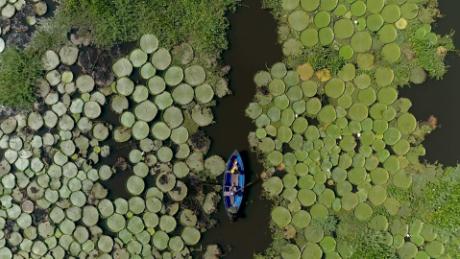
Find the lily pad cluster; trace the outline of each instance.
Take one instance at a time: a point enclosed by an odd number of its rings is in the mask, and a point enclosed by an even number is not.
[[[115,243],[113,238],[106,235],[100,225],[103,205],[109,192],[99,183],[113,176],[114,172],[110,167],[92,167],[102,158],[110,155],[110,147],[101,143],[107,137],[110,126],[100,120],[101,108],[106,102],[106,95],[111,93],[98,88],[91,77],[87,75],[75,75],[68,66],[75,64],[78,56],[78,48],[66,45],[57,52],[50,50],[46,52],[42,59],[46,75],[39,83],[38,93],[44,104],[30,112],[7,118],[0,123],[2,156],[1,165],[1,177],[2,189],[0,198],[2,206],[0,221],[2,227],[0,257],[9,258],[16,256],[42,258],[54,258],[98,256],[107,257],[112,252],[124,253],[120,245]]]
[[[192,248],[200,241],[201,233],[207,228],[198,219],[214,212],[218,196],[213,190],[204,192],[187,184],[192,177],[197,185],[201,178],[217,176],[224,171],[225,162],[217,155],[206,157],[209,142],[199,129],[213,122],[211,108],[214,97],[226,94],[226,83],[216,83],[220,87],[211,87],[206,70],[195,62],[192,47],[185,43],[170,50],[160,47],[155,35],[145,35],[140,39],[139,47],[112,65],[116,80],[112,86],[98,86],[93,77],[76,71],[80,50],[71,44],[56,50],[47,50],[42,57],[42,64],[46,72],[37,89],[41,102],[35,105],[33,111],[6,118],[0,124],[0,148],[3,154],[0,161],[1,203],[0,220],[0,258],[13,258],[17,256],[37,258],[189,258]],[[118,163],[106,165],[112,148],[129,141],[133,147],[129,152],[129,171],[123,170],[122,174],[130,174],[124,184],[130,197],[113,199],[103,184],[116,175]],[[106,121],[103,115],[111,110],[119,115],[119,122],[113,125]],[[187,196],[191,187],[198,197]]]
[[[26,4],[25,1],[19,0],[14,0],[10,1],[2,1],[0,4],[0,13],[3,19],[9,19],[13,17],[15,15],[17,11],[21,10],[24,6]]]
[[[427,74],[414,57],[417,50],[409,39],[417,31],[424,43],[431,38],[433,47],[440,37],[430,31],[429,18],[430,8],[425,1],[341,0],[282,0],[274,13],[278,16],[280,37],[288,64],[276,63],[267,70],[258,72],[253,79],[258,91],[246,110],[247,116],[254,120],[257,130],[249,135],[249,142],[261,156],[266,170],[262,175],[266,178],[263,184],[266,194],[274,203],[271,213],[274,242],[265,254],[288,258],[454,258],[459,250],[449,249],[460,240],[457,232],[440,227],[415,204],[423,203],[422,189],[427,189],[431,168],[419,162],[425,151],[421,141],[437,126],[419,122],[410,111],[411,103],[409,99],[399,97],[397,87],[408,82],[422,83]],[[308,61],[323,49],[334,49],[344,62],[338,70],[332,72],[327,65],[318,70]],[[435,205],[440,211],[450,210],[444,205]]]
[[[47,13],[48,7],[45,1],[36,0],[38,1],[32,1],[32,3],[28,3],[24,0],[5,0],[0,2],[0,15],[3,20],[9,20],[13,18],[17,12],[21,11],[26,5],[30,5],[30,7],[33,11],[33,14],[29,15],[25,17],[26,23],[31,26],[37,24],[37,16],[42,16]],[[0,35],[4,36],[0,38],[0,53],[4,51],[6,43],[4,39],[6,35],[11,30],[9,22],[6,22],[4,28],[0,27]]]
[[[418,160],[425,152],[423,146],[419,145],[419,138],[432,129],[425,125],[419,125],[413,115],[408,111],[412,103],[407,99],[398,97],[398,90],[387,83],[379,85],[376,78],[372,78],[367,74],[358,74],[355,65],[351,63],[345,65],[338,76],[325,81],[321,76],[313,71],[306,73],[310,64],[302,64],[295,70],[290,70],[282,63],[276,63],[267,71],[259,72],[255,77],[255,82],[258,87],[255,101],[249,105],[246,111],[248,116],[255,121],[257,129],[250,138],[257,151],[265,157],[265,167],[272,176],[265,181],[263,185],[269,197],[281,197],[282,201],[274,207],[271,214],[274,225],[281,232],[294,231],[293,240],[298,246],[294,249],[299,257],[311,255],[311,249],[303,248],[302,242],[315,248],[318,252],[312,258],[320,258],[322,254],[340,256],[347,258],[353,254],[353,247],[325,232],[320,225],[329,218],[350,213],[359,221],[366,222],[370,228],[375,227],[380,231],[387,231],[391,235],[389,228],[393,222],[391,217],[397,215],[401,206],[398,200],[389,195],[389,188],[404,190],[410,189],[413,179],[411,164],[418,164]],[[322,247],[320,243],[330,239],[334,243],[333,247]],[[382,68],[382,73],[387,73],[388,69]],[[418,249],[423,250],[422,243]]]
[[[189,247],[196,245],[201,238],[201,230],[198,226],[197,212],[182,204],[187,197],[189,188],[186,183],[190,175],[200,178],[209,177],[214,178],[225,171],[225,161],[215,154],[206,158],[207,148],[202,146],[203,137],[198,129],[213,123],[213,115],[210,108],[215,97],[226,93],[227,89],[222,86],[212,86],[205,69],[195,62],[193,48],[187,44],[182,44],[170,50],[161,47],[156,35],[146,34],[139,40],[139,47],[131,51],[129,55],[121,58],[113,64],[113,69],[116,79],[112,86],[114,93],[111,97],[110,107],[119,117],[120,125],[113,130],[113,139],[118,143],[133,141],[137,148],[130,150],[129,160],[133,168],[133,173],[126,182],[126,188],[133,197],[128,201],[121,199],[115,201],[115,213],[112,209],[107,217],[107,226],[127,245],[131,255],[153,250],[164,258],[189,255]],[[203,212],[209,214],[214,211],[217,194],[211,191],[203,198]],[[154,176],[154,187],[147,188],[146,178]],[[129,203],[135,200],[135,211],[131,211]],[[135,252],[130,251],[131,242],[135,243]],[[137,234],[145,231],[149,234],[138,236]],[[119,210],[116,202],[120,204]]]
[[[398,84],[417,83],[421,81],[419,76],[424,70],[432,68],[424,65],[428,63],[421,52],[414,51],[414,45],[410,43],[414,36],[415,28],[424,28],[431,23],[435,12],[429,12],[432,8],[426,0],[387,1],[381,0],[354,0],[350,1],[334,0],[329,1],[311,0],[284,0],[280,2],[279,21],[279,38],[282,43],[284,54],[289,58],[300,56],[307,52],[307,57],[312,54],[311,49],[326,47],[330,47],[338,51],[339,57],[346,61],[356,63],[360,69],[374,71],[380,64],[398,68]],[[451,49],[441,36],[433,33],[429,34],[430,41],[424,48],[433,50],[438,53],[430,58],[443,60],[446,52]],[[440,71],[430,71],[430,75],[438,77],[446,72],[443,66],[434,68]],[[423,36],[430,32],[429,30],[423,35],[419,31],[418,36]]]

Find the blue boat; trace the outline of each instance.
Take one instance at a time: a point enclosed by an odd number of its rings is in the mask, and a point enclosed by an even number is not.
[[[228,160],[227,163],[223,181],[223,194],[224,204],[229,216],[233,217],[236,216],[242,203],[244,191],[245,181],[244,167],[243,162],[241,156],[238,151],[234,151]]]

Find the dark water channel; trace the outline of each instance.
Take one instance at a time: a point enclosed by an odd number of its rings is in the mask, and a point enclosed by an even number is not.
[[[236,149],[242,153],[247,171],[247,183],[257,181],[257,176],[262,172],[263,168],[258,162],[254,153],[250,152],[247,137],[250,131],[254,129],[250,119],[245,116],[245,109],[255,94],[255,86],[253,82],[253,78],[256,72],[282,59],[281,49],[277,44],[276,22],[268,10],[262,10],[260,0],[244,0],[235,14],[230,14],[229,18],[231,26],[229,36],[230,47],[224,54],[223,63],[231,66],[230,78],[230,87],[233,93],[219,101],[215,110],[216,124],[207,128],[206,131],[213,141],[210,152],[227,158]],[[254,253],[261,252],[267,248],[271,241],[271,234],[269,228],[270,202],[261,197],[261,184],[260,180],[246,189],[246,203],[242,210],[242,216],[235,222],[230,222],[221,203],[217,215],[218,225],[206,233],[203,238],[203,246],[215,243],[222,244],[226,258],[244,259],[252,257]]]
[[[244,114],[244,109],[251,100],[255,91],[252,79],[256,72],[282,59],[282,54],[276,38],[276,22],[268,11],[262,10],[259,0],[245,0],[235,14],[229,15],[231,26],[229,34],[229,39],[231,46],[224,54],[224,64],[231,65],[230,83],[233,94],[220,101],[215,111],[217,124],[208,128],[207,132],[213,140],[213,144],[211,152],[226,157],[235,149],[243,151],[248,169],[248,182],[255,181],[262,168],[253,153],[249,151],[247,136],[253,128],[251,122]],[[460,56],[456,53],[448,55],[447,62],[450,68],[443,80],[429,80],[422,85],[402,88],[399,95],[412,99],[413,106],[411,110],[419,120],[427,120],[431,114],[438,118],[439,128],[428,136],[424,144],[427,150],[426,160],[430,162],[438,161],[446,165],[456,165],[460,160]],[[204,235],[203,246],[215,243],[223,245],[224,253],[224,258],[241,259],[251,258],[254,253],[260,252],[267,248],[271,240],[269,226],[270,202],[261,198],[261,185],[259,181],[248,189],[242,217],[235,222],[229,220],[221,203],[217,217],[219,222],[217,226],[210,230]],[[454,31],[460,31],[460,17],[457,12],[460,8],[460,1],[440,1],[440,9],[444,16],[434,27],[437,32],[444,34]],[[460,32],[453,36],[456,43],[460,45]]]
[[[456,165],[460,160],[460,56],[456,53],[450,54],[447,58],[447,63],[450,67],[447,73],[442,80],[429,80],[423,84],[401,89],[400,95],[408,98],[412,101],[413,105],[411,110],[415,115],[418,120],[427,120],[432,114],[437,118],[439,127],[427,137],[424,143],[427,153],[425,159],[430,162],[434,162],[438,161],[446,165]],[[440,0],[440,10],[444,16],[433,26],[438,33],[446,34],[453,30],[457,32],[453,37],[458,49],[460,45],[460,16],[457,14],[460,9],[460,1],[448,0]]]

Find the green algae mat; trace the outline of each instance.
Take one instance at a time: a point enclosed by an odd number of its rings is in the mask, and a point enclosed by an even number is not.
[[[432,33],[430,25],[436,17],[436,1],[414,0],[285,0],[265,2],[278,19],[279,37],[285,58],[284,62],[275,63],[266,71],[260,71],[254,77],[257,93],[245,112],[254,122],[257,129],[249,135],[249,140],[255,151],[261,155],[265,168],[263,185],[266,196],[273,200],[271,223],[273,231],[273,243],[260,258],[456,258],[460,252],[458,246],[460,239],[456,217],[460,207],[454,203],[458,194],[460,169],[426,164],[419,158],[426,153],[421,141],[437,126],[426,122],[419,122],[410,111],[411,101],[398,96],[398,87],[408,84],[421,84],[428,76],[440,78],[445,72],[444,57],[453,47],[450,38]]]

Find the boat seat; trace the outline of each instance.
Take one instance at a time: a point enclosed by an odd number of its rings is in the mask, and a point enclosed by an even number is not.
[[[232,177],[231,182],[233,186],[237,186],[239,181],[238,182],[239,178],[238,175],[232,174],[231,177]]]

